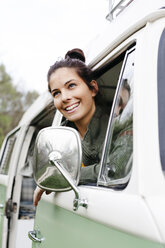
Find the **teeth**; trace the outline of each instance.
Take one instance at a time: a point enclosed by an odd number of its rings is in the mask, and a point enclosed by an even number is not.
[[[67,111],[71,110],[78,106],[80,104],[78,103],[74,104],[73,105],[66,108]]]

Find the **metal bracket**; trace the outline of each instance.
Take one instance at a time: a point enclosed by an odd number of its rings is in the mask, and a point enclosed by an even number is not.
[[[109,0],[109,13],[106,17],[106,19],[110,21],[111,22],[114,18],[114,17],[119,15],[133,0],[120,0],[114,7],[114,4],[112,4],[112,0]]]
[[[16,213],[17,209],[17,203],[15,202],[13,203],[12,199],[8,199],[7,203],[6,201],[5,214],[7,218],[11,218],[12,214],[12,213]]]
[[[49,159],[51,163],[53,163],[60,172],[64,177],[70,185],[73,190],[75,194],[75,198],[73,202],[73,210],[76,211],[77,211],[80,206],[85,207],[83,208],[87,208],[88,206],[88,200],[86,199],[81,198],[80,193],[78,188],[74,183],[71,177],[70,176],[60,163],[57,158],[57,153],[52,152],[49,156]]]

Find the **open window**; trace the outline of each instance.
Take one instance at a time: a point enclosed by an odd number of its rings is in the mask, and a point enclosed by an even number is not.
[[[96,79],[99,86],[99,90],[104,101],[106,105],[106,110],[108,114],[110,114],[112,105],[116,90],[123,62],[125,53],[123,53],[116,58],[116,59],[105,65],[100,69],[102,70],[96,70],[95,73],[95,77],[98,79]]]
[[[113,103],[111,114],[106,137],[105,142],[102,160],[101,162],[102,166],[99,175],[98,181],[98,185],[110,187],[124,187],[128,183],[131,173],[133,154],[133,84],[134,62],[134,55],[135,47],[126,53],[121,72]]]

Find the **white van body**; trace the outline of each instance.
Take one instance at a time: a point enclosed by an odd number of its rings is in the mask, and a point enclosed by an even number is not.
[[[104,181],[104,169],[106,169],[106,152],[108,148],[109,135],[112,126],[108,124],[102,156],[100,172],[98,176],[97,185],[81,185],[77,186],[82,196],[88,200],[88,208],[79,207],[77,211],[73,210],[74,191],[44,194],[36,210],[32,205],[32,194],[35,187],[33,180],[31,165],[27,158],[33,149],[37,133],[45,127],[60,125],[63,116],[54,108],[52,96],[47,92],[40,96],[22,117],[18,127],[7,135],[1,148],[0,161],[1,165],[0,176],[0,248],[17,248],[21,247],[28,248],[42,247],[51,248],[58,246],[62,248],[67,247],[96,247],[105,246],[118,248],[141,247],[156,248],[165,247],[165,180],[164,176],[165,170],[164,156],[165,152],[165,128],[163,124],[165,120],[164,108],[165,104],[165,68],[165,0],[144,1],[140,0],[134,0],[115,18],[104,27],[102,32],[90,43],[85,52],[89,66],[96,72],[98,84],[106,99],[111,123],[115,106],[122,80],[126,78],[130,83],[133,94],[131,100],[133,115],[133,157],[131,169],[126,175],[116,181],[108,179]]]

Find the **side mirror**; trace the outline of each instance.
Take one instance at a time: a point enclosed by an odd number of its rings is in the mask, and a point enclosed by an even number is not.
[[[34,150],[33,163],[34,178],[38,186],[44,190],[57,192],[62,191],[67,191],[73,189],[75,193],[74,210],[77,210],[79,206],[87,207],[86,200],[80,198],[80,194],[77,185],[79,181],[81,165],[82,157],[82,151],[80,138],[78,133],[75,129],[68,127],[58,126],[60,127],[50,127],[42,129],[37,136]]]

